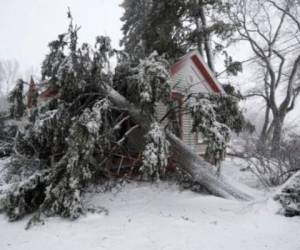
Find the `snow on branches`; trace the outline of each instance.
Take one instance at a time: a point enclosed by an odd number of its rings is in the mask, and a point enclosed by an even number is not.
[[[172,120],[170,116],[181,108],[172,104],[169,68],[168,62],[161,56],[154,52],[147,57],[137,61],[125,56],[117,66],[114,75],[109,69],[109,59],[116,51],[111,48],[110,39],[106,37],[97,37],[95,47],[84,44],[78,46],[77,35],[78,27],[73,25],[72,18],[69,12],[71,22],[67,33],[60,35],[58,39],[49,44],[50,50],[42,65],[42,85],[45,89],[55,90],[56,94],[35,109],[34,119],[23,117],[29,120],[21,131],[20,129],[14,141],[11,169],[21,176],[22,171],[26,171],[25,177],[12,185],[10,190],[4,195],[0,205],[12,220],[18,219],[31,212],[48,216],[57,215],[74,219],[81,215],[85,210],[81,197],[87,186],[102,179],[108,180],[113,176],[115,167],[114,156],[124,153],[129,154],[130,142],[129,133],[138,128],[133,116],[126,108],[112,103],[113,99],[105,89],[111,86],[124,96],[126,103],[144,117],[147,122],[145,128],[140,128],[147,130],[152,123],[144,138],[142,136],[137,139],[141,146],[137,150],[143,150],[143,158],[141,170],[141,174],[151,178],[156,179],[164,175],[170,153],[170,144],[159,123],[155,121],[156,116],[156,104],[163,103],[167,108],[167,119]],[[240,114],[234,109],[238,106],[230,101],[225,105],[224,99],[199,94],[191,104],[190,111],[194,119],[193,132],[201,132],[208,141],[207,155],[218,161],[224,157],[227,142],[229,138],[229,130],[238,119],[229,120],[230,114]]]
[[[116,69],[116,73],[114,78],[117,83],[115,87],[118,91],[128,98],[128,100],[152,115],[155,113],[155,108],[158,102],[161,102],[167,104],[170,99],[171,93],[170,80],[169,65],[163,56],[159,56],[155,51],[149,56],[131,64],[127,61],[119,63]]]
[[[165,135],[157,122],[152,123],[149,131],[146,136],[146,144],[145,148],[143,152],[143,165],[141,170],[147,177],[151,177],[155,179],[159,179],[159,177],[164,175],[170,153],[170,149],[169,148],[170,144],[166,138]]]
[[[20,219],[26,214],[31,213],[37,209],[41,203],[45,196],[44,192],[38,192],[45,188],[45,183],[48,175],[47,171],[38,171],[33,174],[28,178],[12,188],[8,190],[8,193],[1,199],[0,204],[0,210],[4,210],[8,216],[10,221],[14,221]]]
[[[110,102],[105,98],[96,102],[91,109],[85,109],[76,122],[75,121],[70,130],[70,135],[67,140],[68,142],[68,159],[67,168],[73,178],[79,181],[89,181],[97,169],[95,169],[94,160],[94,155],[97,155],[99,160],[105,155],[103,154],[111,149],[111,143],[109,139],[110,137],[111,131],[108,125],[108,118],[110,110]]]
[[[195,101],[190,104],[190,111],[193,118],[193,132],[201,132],[202,134],[207,140],[206,158],[211,161],[215,162],[219,162],[224,158],[226,151],[226,145],[229,140],[229,134],[230,130],[226,125],[221,123],[217,121],[217,116],[215,111],[213,105],[210,100],[201,95],[196,98]]]
[[[131,70],[136,71],[137,74],[131,77],[137,81],[138,90],[140,97],[142,103],[153,103],[159,101],[163,95],[168,95],[170,91],[168,81],[170,78],[170,76],[167,65],[168,65],[167,61],[160,57],[158,55],[155,51],[150,56],[146,58],[141,60],[138,66]]]
[[[17,133],[14,143],[14,152],[10,166],[11,170],[20,175],[26,170],[26,176],[18,181],[14,182],[10,189],[3,195],[0,205],[12,220],[18,219],[35,210],[39,215],[58,215],[75,219],[85,210],[81,200],[81,195],[85,187],[94,180],[96,175],[101,176],[105,170],[101,164],[111,153],[111,146],[117,134],[113,134],[114,120],[112,116],[111,104],[100,90],[100,84],[110,85],[110,73],[105,71],[108,59],[111,54],[110,38],[98,37],[94,51],[85,43],[81,47],[77,47],[77,34],[78,28],[72,24],[72,18],[69,13],[71,20],[68,32],[59,36],[57,40],[49,44],[50,52],[46,57],[42,66],[42,86],[47,89],[55,88],[58,93],[35,109],[35,118],[25,117],[28,121],[25,127]],[[40,164],[32,164],[36,161]]]
[[[224,159],[226,152],[227,143],[229,142],[231,131],[238,133],[245,129],[251,130],[251,125],[245,119],[238,105],[239,98],[237,96],[229,95],[206,94],[200,93],[191,98],[189,106],[191,114],[193,118],[193,132],[199,132],[203,135],[207,142],[206,159],[213,163],[217,163]]]
[[[246,120],[241,111],[238,105],[238,103],[241,97],[231,89],[230,93],[222,95],[214,94],[209,94],[199,93],[195,95],[192,95],[189,103],[189,107],[193,120],[193,127],[192,132],[200,132],[207,142],[207,146],[205,156],[207,160],[215,164],[216,164],[223,160],[226,154],[227,143],[229,142],[231,132],[239,133],[244,130],[248,130],[253,133],[253,125]]]

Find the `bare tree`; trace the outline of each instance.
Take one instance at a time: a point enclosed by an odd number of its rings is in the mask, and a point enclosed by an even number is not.
[[[17,77],[17,75],[19,71],[19,63],[15,60],[4,60],[0,61],[0,91],[1,91],[5,94],[7,94],[9,91],[10,87],[15,81]]]
[[[265,144],[269,137],[271,144],[271,153],[273,156],[277,154],[279,150],[284,122],[288,112],[294,109],[296,100],[300,92],[300,85],[297,79],[297,74],[300,64],[300,19],[298,13],[300,9],[300,3],[292,0],[236,0],[234,5],[235,7],[229,14],[230,19],[238,25],[237,31],[241,39],[247,41],[255,55],[255,61],[259,67],[263,70],[263,76],[258,78],[256,82],[260,84],[260,88],[252,92],[251,96],[257,96],[263,98],[266,104],[264,125],[260,136],[261,144]]]

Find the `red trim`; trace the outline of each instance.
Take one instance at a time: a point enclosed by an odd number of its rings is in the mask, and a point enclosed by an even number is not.
[[[58,93],[58,89],[52,88],[51,87],[49,88],[40,94],[40,98],[45,99],[50,98],[48,97],[56,96]]]
[[[130,165],[129,164],[133,165],[134,164],[141,164],[141,155],[136,153],[132,153],[126,154],[127,155],[123,154],[113,153],[113,157],[112,159],[113,163],[119,163],[120,161],[120,159],[122,159],[122,163],[126,164]]]
[[[221,90],[215,82],[210,73],[205,67],[202,62],[201,62],[197,56],[198,55],[194,55],[190,57],[192,58],[191,59],[197,68],[203,76],[209,85],[212,90],[217,93],[221,93]]]
[[[182,59],[176,63],[172,65],[170,71],[171,71],[171,75],[174,75],[179,72],[182,68],[183,66],[184,68],[185,63],[187,59],[188,58],[184,58]]]
[[[181,140],[183,137],[183,118],[182,111],[181,109],[183,105],[183,101],[184,95],[181,94],[177,92],[172,92],[171,94],[171,98],[176,101],[178,102],[180,108],[179,111],[179,120],[180,132],[180,136],[179,136]]]
[[[184,95],[178,92],[172,92],[171,95],[172,98],[178,100],[182,101],[182,100],[184,97]]]
[[[36,88],[36,86],[31,78],[32,83],[31,81],[29,89],[27,93],[28,98],[27,101],[27,108],[29,108],[36,107],[37,105],[36,100],[34,103],[33,98],[34,95],[38,95]]]

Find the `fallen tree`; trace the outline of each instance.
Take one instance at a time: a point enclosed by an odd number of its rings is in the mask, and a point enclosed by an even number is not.
[[[137,168],[137,175],[153,180],[163,177],[166,171],[169,157],[173,157],[182,171],[189,174],[210,193],[221,197],[248,200],[252,198],[216,175],[213,166],[195,154],[174,135],[177,125],[176,112],[185,112],[191,114],[193,121],[192,132],[200,132],[208,143],[206,155],[218,162],[224,158],[231,131],[240,132],[244,121],[237,104],[238,99],[233,96],[207,95],[197,93],[187,96],[184,107],[178,107],[172,97],[169,64],[163,57],[154,52],[149,56],[138,61],[133,61],[123,53],[112,49],[109,38],[101,36],[96,38],[95,47],[84,43],[79,47],[77,43],[77,32],[79,28],[73,24],[72,16],[69,12],[70,23],[68,31],[49,44],[50,52],[46,56],[41,68],[42,86],[47,93],[56,93],[22,115],[22,124],[16,133],[12,145],[12,153],[5,178],[9,187],[3,194],[0,204],[0,210],[5,211],[12,221],[19,219],[30,213],[36,212],[37,221],[41,215],[51,216],[56,215],[75,219],[89,209],[82,198],[86,188],[93,184],[106,184],[121,177],[116,172],[115,154],[130,154],[128,136],[138,128],[142,131],[136,140],[142,144],[138,149],[138,153],[142,155],[142,161]],[[155,109],[159,103],[163,103],[167,109],[165,127],[160,123]],[[109,58],[115,54],[119,60],[114,72],[109,70]],[[17,102],[16,98],[23,93],[21,87],[19,95],[11,95],[13,103],[23,106],[23,102]],[[193,98],[193,102],[188,102],[188,98]],[[120,162],[118,168],[122,167]]]
[[[215,174],[214,167],[210,164],[204,160],[195,153],[177,137],[169,131],[166,132],[167,137],[171,144],[172,154],[182,169],[186,170],[188,172],[192,175],[194,179],[206,188],[212,194],[226,198],[234,198],[244,200],[250,200],[252,196],[241,191],[224,180],[220,177]],[[139,125],[144,128],[145,131],[149,130],[152,121],[147,116],[143,115],[143,112],[130,103],[122,96],[115,90],[108,86],[103,86],[103,90],[111,101],[113,103],[118,107],[126,110]]]

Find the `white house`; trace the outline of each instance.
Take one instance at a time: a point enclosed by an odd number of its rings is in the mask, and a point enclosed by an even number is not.
[[[185,97],[192,93],[215,93],[224,94],[224,91],[220,84],[217,80],[212,72],[206,64],[201,55],[197,51],[193,51],[179,59],[179,61],[172,65],[170,70],[172,77],[172,97],[177,101],[179,106],[185,105],[183,101]],[[192,148],[199,154],[203,154],[205,150],[205,144],[201,137],[201,135],[196,133],[191,133],[192,127],[192,119],[190,114],[186,114],[179,112],[180,134],[181,139],[188,145]],[[159,118],[163,116],[166,110],[166,108],[162,105],[158,105],[157,111]]]

